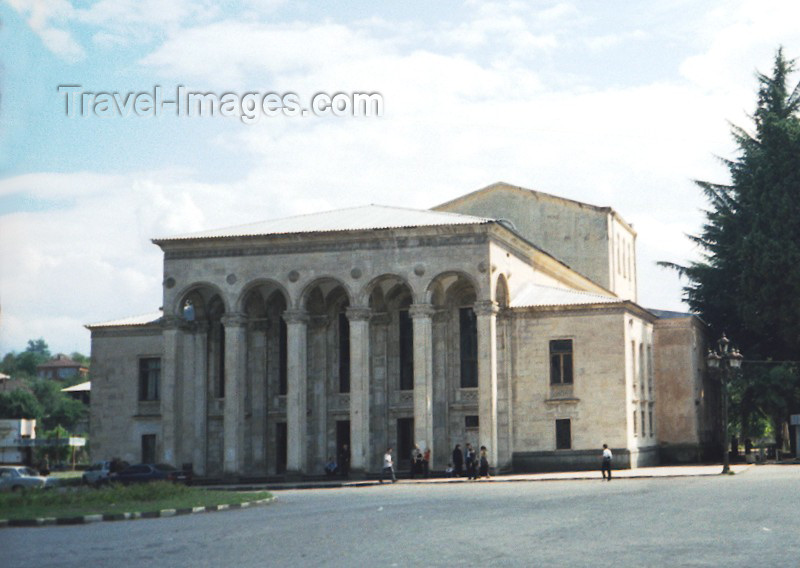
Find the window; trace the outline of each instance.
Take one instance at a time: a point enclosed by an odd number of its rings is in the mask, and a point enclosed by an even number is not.
[[[217,373],[217,398],[225,398],[225,326],[220,322],[217,324],[218,328],[218,342],[216,367]]]
[[[646,411],[642,410],[640,412],[642,428],[642,436],[645,437],[647,436],[647,431],[645,419],[645,412]]]
[[[465,428],[469,430],[470,429],[479,429],[479,415],[466,415],[465,418]]]
[[[561,340],[551,340],[549,344],[550,356],[550,380],[551,384],[573,384],[573,344],[571,339],[563,339]]]
[[[339,331],[339,393],[350,393],[350,337],[349,320],[344,312],[340,312],[338,321]]]
[[[633,433],[634,437],[638,436],[637,423],[637,413],[634,409],[632,416],[633,422]]]
[[[280,318],[279,323],[279,391],[278,395],[286,395],[288,391],[288,371],[287,348],[288,343],[287,336],[287,326],[283,318]]]
[[[156,463],[156,434],[147,434],[141,436],[141,459],[143,463]]]
[[[400,390],[412,390],[414,386],[413,383],[414,376],[413,375],[413,322],[407,310],[403,310],[399,312],[399,338]]]
[[[476,388],[478,384],[477,329],[477,320],[474,312],[472,308],[467,307],[459,309],[460,343],[460,388]]]
[[[654,437],[653,418],[653,411],[651,408],[649,411],[649,427],[650,437]]]
[[[556,449],[562,450],[567,449],[571,449],[571,419],[556,419]]]
[[[159,400],[159,387],[161,366],[161,362],[160,358],[143,358],[139,360],[139,401],[155,401]]]

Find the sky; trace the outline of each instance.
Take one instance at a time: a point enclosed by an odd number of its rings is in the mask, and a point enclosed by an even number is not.
[[[371,203],[425,209],[499,181],[614,209],[637,230],[639,304],[649,308],[685,310],[678,276],[655,265],[660,260],[683,263],[699,255],[685,235],[699,232],[706,203],[693,180],[730,181],[721,158],[736,157],[730,123],[748,128],[756,100],[756,71],[769,72],[777,48],[782,45],[788,57],[800,57],[800,3],[771,0],[591,2],[547,1],[331,2],[231,0],[218,4],[201,0],[10,0],[0,7],[0,354],[24,349],[28,339],[44,337],[53,352],[90,352],[88,324],[156,311],[162,302],[162,254],[151,238]],[[135,112],[123,106],[127,95],[160,90],[172,99],[180,85],[187,91],[244,97],[247,93],[296,94],[304,109],[316,93],[378,93],[383,100],[382,116],[262,116],[252,123],[233,116]],[[64,85],[75,85],[75,93],[118,93],[120,112],[104,112],[91,101],[68,110]]]

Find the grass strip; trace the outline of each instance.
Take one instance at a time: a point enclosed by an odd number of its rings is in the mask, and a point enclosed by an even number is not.
[[[125,513],[141,513],[143,517],[162,510],[224,510],[229,505],[240,506],[241,503],[257,501],[271,497],[270,493],[265,491],[251,492],[223,491],[209,490],[164,482],[122,486],[115,485],[98,489],[86,487],[73,487],[23,491],[19,493],[0,493],[0,519],[75,518],[87,515],[98,515],[122,519]]]

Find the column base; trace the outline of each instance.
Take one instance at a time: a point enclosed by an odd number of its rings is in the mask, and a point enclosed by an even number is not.
[[[284,479],[287,481],[302,481],[304,477],[304,473],[298,470],[286,470],[284,474]]]

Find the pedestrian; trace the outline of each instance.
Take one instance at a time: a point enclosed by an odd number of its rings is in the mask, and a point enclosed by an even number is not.
[[[411,460],[410,477],[412,480],[417,472],[421,469],[421,465],[422,455],[418,444],[414,444],[414,445],[411,451],[410,461]]]
[[[430,472],[431,450],[429,446],[427,446],[422,458],[423,474],[425,478],[429,478]]]
[[[387,473],[390,475],[393,483],[397,481],[394,471],[393,465],[392,452],[393,451],[391,447],[388,447],[384,455],[382,472],[380,482],[382,484]]]
[[[470,443],[467,443],[465,447],[465,453],[464,458],[466,469],[466,473],[468,480],[475,479],[476,477],[475,451],[473,449]]]
[[[329,456],[328,461],[325,466],[324,470],[327,477],[333,477],[337,471],[338,467],[336,462],[333,457],[334,456]]]
[[[478,477],[484,477],[489,478],[489,471],[488,452],[486,446],[481,446],[480,450],[479,467],[479,473]]]
[[[350,452],[348,444],[343,444],[343,445],[339,454],[338,463],[339,471],[342,477],[346,478],[349,476],[350,462]]]
[[[602,461],[601,471],[604,479],[611,481],[611,465],[613,457],[611,450],[608,448],[607,444],[603,444]]]
[[[453,473],[455,477],[460,477],[463,472],[464,457],[461,448],[460,444],[456,444],[454,449],[452,453],[452,457]]]

